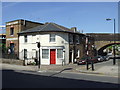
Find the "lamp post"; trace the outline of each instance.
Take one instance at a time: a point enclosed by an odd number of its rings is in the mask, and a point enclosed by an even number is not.
[[[39,58],[38,67],[40,70],[40,63],[41,65],[40,56],[40,42],[36,42],[37,44],[38,49],[39,47]]]
[[[92,43],[91,48],[92,57],[94,57],[94,47],[95,47]],[[94,71],[94,61],[91,62],[92,71]]]
[[[88,71],[89,67],[89,63],[88,56],[89,52],[88,47],[89,49],[88,42],[88,36],[86,36],[86,45],[85,43],[86,47],[86,58],[87,56],[86,64],[86,68]]]
[[[62,66],[65,65],[65,49],[63,49],[63,55]]]
[[[113,19],[114,21],[114,41],[113,52],[114,56],[113,61],[113,65],[117,64],[116,63],[115,56],[115,18]],[[113,20],[110,18],[105,19],[108,21]]]

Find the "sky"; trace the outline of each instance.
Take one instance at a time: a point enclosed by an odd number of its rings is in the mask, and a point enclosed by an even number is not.
[[[113,19],[115,18],[116,22],[116,33],[118,30],[118,2],[2,2],[2,25],[5,25],[5,22],[12,21],[12,20],[23,19],[38,22],[42,23],[49,22],[57,23],[58,24],[64,26],[68,28],[75,27],[77,27],[78,31],[80,30],[81,32],[83,29],[83,33],[113,33],[113,23],[114,23]],[[106,18],[112,18],[112,20],[110,21],[106,21]]]

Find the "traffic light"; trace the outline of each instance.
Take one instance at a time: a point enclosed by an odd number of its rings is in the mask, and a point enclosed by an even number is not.
[[[37,42],[37,47],[40,48],[40,42]]]

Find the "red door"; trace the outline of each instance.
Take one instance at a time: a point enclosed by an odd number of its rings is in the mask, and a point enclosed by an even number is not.
[[[50,64],[56,64],[56,50],[54,49],[50,49]]]

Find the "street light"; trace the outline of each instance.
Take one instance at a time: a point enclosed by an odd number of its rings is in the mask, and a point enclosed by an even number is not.
[[[113,52],[114,56],[113,61],[113,65],[117,64],[116,63],[115,56],[115,18],[113,19],[114,21],[114,41]],[[105,19],[108,21],[113,20],[110,18]]]
[[[39,47],[39,60],[38,67],[40,70],[40,63],[41,65],[40,56],[40,42],[36,42],[37,44],[38,49]]]
[[[89,67],[89,62],[88,58],[89,54],[89,49],[88,51],[89,45],[88,47],[89,38],[90,37],[86,36],[86,43],[85,41],[86,49],[86,58],[87,56],[86,64],[86,68],[88,71]]]

